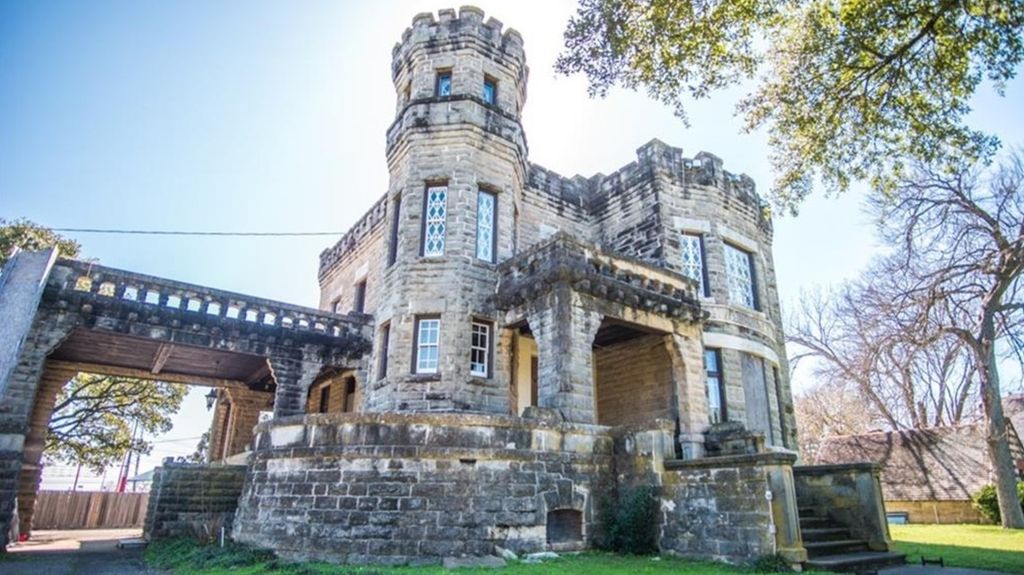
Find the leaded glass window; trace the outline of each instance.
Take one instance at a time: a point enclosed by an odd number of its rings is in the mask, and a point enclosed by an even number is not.
[[[479,190],[478,195],[476,233],[476,257],[487,262],[494,262],[495,242],[495,219],[497,198],[495,194],[484,190]]]
[[[491,340],[491,324],[478,321],[474,321],[472,325],[470,363],[470,371],[471,375],[482,377],[489,377],[490,350]]]
[[[452,89],[452,76],[450,71],[446,71],[437,73],[436,88],[436,96],[450,96]]]
[[[440,256],[444,254],[446,229],[446,210],[447,186],[432,186],[427,188],[424,217],[423,256]]]
[[[683,233],[681,237],[681,242],[682,260],[681,265],[683,274],[695,280],[698,284],[698,293],[705,296],[709,295],[707,283],[705,280],[705,275],[703,251],[703,240],[700,235]]]
[[[417,320],[416,359],[416,373],[425,374],[437,373],[439,353],[439,328],[440,320],[436,318],[422,318]]]
[[[731,303],[753,309],[757,308],[753,271],[753,261],[750,253],[730,245],[725,244],[725,259],[729,293],[729,299]]]
[[[706,349],[704,356],[706,375],[706,393],[708,405],[709,423],[715,424],[726,420],[726,408],[724,386],[721,369],[721,360],[720,349]]]

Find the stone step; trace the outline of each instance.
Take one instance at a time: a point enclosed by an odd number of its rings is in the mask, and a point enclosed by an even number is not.
[[[811,559],[804,563],[805,570],[821,570],[842,572],[870,573],[886,567],[901,565],[905,564],[905,554],[890,552],[864,551],[860,552],[849,553],[825,556]]]
[[[802,537],[805,542],[817,542],[828,541],[849,540],[851,537],[849,530],[841,527],[821,527],[805,528],[801,525],[801,531]]]
[[[799,520],[801,530],[809,528],[841,527],[840,526],[827,517],[800,517]]]
[[[838,555],[870,550],[866,541],[857,539],[844,539],[840,540],[811,542],[805,542],[804,546],[808,553],[808,557],[815,558],[831,555]]]
[[[809,517],[815,517],[819,516],[818,509],[815,507],[808,507],[802,506],[798,508],[798,515],[800,518]]]

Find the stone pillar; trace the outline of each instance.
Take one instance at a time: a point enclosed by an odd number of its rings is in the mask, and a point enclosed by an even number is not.
[[[42,472],[41,461],[45,447],[48,433],[48,425],[53,414],[57,395],[76,374],[74,370],[58,369],[47,366],[40,377],[35,401],[29,421],[28,433],[25,439],[22,463],[18,480],[17,495],[19,530],[20,534],[30,534],[34,507]]]
[[[595,399],[592,343],[601,323],[602,315],[581,305],[576,296],[568,287],[559,287],[546,296],[537,309],[529,314],[528,321],[538,347],[538,402],[540,407],[557,409],[567,421],[582,423],[596,423]]]
[[[228,421],[230,417],[231,408],[231,404],[227,396],[222,390],[217,390],[220,392],[214,408],[214,412],[209,433],[208,451],[206,461],[211,462],[218,461],[224,457],[224,445],[227,438]]]
[[[0,398],[0,553],[5,548],[10,530],[10,522],[14,515],[16,498],[25,442],[29,429],[29,419],[36,402],[37,391],[44,368],[47,355],[70,333],[76,323],[77,315],[55,312],[40,311],[36,315],[32,328],[23,342],[15,365]]]
[[[301,357],[278,354],[271,355],[268,359],[276,385],[276,389],[274,401],[274,418],[305,414],[306,410],[306,404],[309,388],[319,374],[323,364],[320,358],[319,347],[308,345],[302,351]]]
[[[242,388],[232,388],[224,390],[230,402],[230,417],[227,427],[228,431],[227,436],[224,440],[224,458],[250,450],[253,437],[252,431],[258,421],[260,411],[273,409],[274,401],[274,395],[267,392],[255,391]]]
[[[692,459],[701,457],[704,453],[704,432],[709,425],[709,421],[706,390],[706,374],[703,363],[703,348],[699,326],[693,326],[685,333],[677,332],[665,336],[665,344],[672,362],[673,380],[678,401],[679,425],[679,441],[683,459]]]

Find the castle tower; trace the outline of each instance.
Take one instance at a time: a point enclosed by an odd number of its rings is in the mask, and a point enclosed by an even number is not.
[[[492,301],[498,263],[510,257],[516,249],[515,225],[525,179],[527,150],[520,115],[525,99],[527,71],[521,36],[515,30],[502,31],[502,24],[472,6],[440,11],[437,19],[431,14],[418,14],[393,50],[392,75],[397,96],[396,119],[387,132],[387,159],[391,178],[387,198],[386,257],[374,316],[377,330],[363,404],[367,411],[432,411],[509,412],[507,341]]]

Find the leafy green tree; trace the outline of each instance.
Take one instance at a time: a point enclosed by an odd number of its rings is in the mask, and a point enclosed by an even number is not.
[[[4,265],[15,247],[27,250],[39,250],[57,246],[63,257],[72,258],[78,258],[81,246],[75,241],[60,235],[45,227],[23,218],[9,221],[0,217],[0,266]]]
[[[986,79],[1001,93],[1024,56],[1024,0],[582,0],[565,33],[565,49],[556,62],[556,69],[563,74],[584,73],[589,80],[591,95],[604,95],[613,84],[646,91],[673,108],[685,120],[685,98],[705,98],[717,90],[749,80],[757,82],[738,108],[750,130],[766,127],[771,147],[770,159],[777,175],[772,192],[776,204],[793,213],[819,179],[830,190],[844,192],[854,180],[865,180],[882,193],[894,191],[906,164],[921,162],[952,167],[990,159],[1000,144],[995,137],[971,128],[965,122],[971,97]]]
[[[186,385],[128,378],[80,373],[60,391],[49,425],[45,451],[47,458],[71,464],[83,464],[101,473],[107,466],[119,462],[129,450],[148,454],[153,446],[150,442],[131,436],[136,423],[149,436],[171,430],[171,416],[178,411],[187,392]]]

